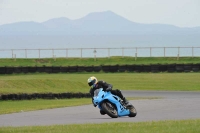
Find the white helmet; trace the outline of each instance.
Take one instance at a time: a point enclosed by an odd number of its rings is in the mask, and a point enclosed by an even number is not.
[[[96,77],[93,76],[89,78],[88,79],[87,81],[89,86],[93,88],[97,83],[98,81]]]

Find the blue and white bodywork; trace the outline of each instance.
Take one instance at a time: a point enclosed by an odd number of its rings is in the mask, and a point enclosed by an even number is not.
[[[96,90],[95,89],[93,100],[93,104],[98,106],[99,109],[102,110],[108,115],[113,118],[115,118],[123,116],[135,117],[137,113],[136,110],[132,104],[130,104],[126,106],[123,103],[123,102],[120,97],[119,97],[115,95],[111,94],[111,92],[106,92],[101,88]]]

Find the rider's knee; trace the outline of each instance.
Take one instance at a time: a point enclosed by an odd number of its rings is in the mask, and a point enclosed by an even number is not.
[[[121,93],[121,90],[117,89],[115,90],[119,93]]]

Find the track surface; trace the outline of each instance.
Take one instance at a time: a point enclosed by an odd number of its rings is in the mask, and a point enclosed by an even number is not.
[[[137,122],[146,121],[169,120],[193,119],[200,119],[200,92],[181,92],[147,91],[123,91],[123,94],[127,97],[162,97],[162,99],[144,100],[138,100],[130,101],[136,108],[138,113],[136,117],[132,118],[126,117],[115,118],[113,119],[106,115],[100,115],[98,108],[94,108],[92,105],[88,105],[73,107],[60,108],[43,110],[26,112],[17,113],[2,115],[0,115],[0,127],[5,126],[24,126],[43,125],[66,124],[70,124],[93,123],[116,122]]]

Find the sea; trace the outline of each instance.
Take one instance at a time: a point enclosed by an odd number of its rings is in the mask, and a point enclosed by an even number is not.
[[[63,35],[59,36],[0,36],[0,58],[75,58],[96,58],[116,56],[144,57],[200,57],[200,37],[197,35],[183,35],[179,36],[161,35],[122,35],[124,36],[118,35],[86,36],[66,36]]]

